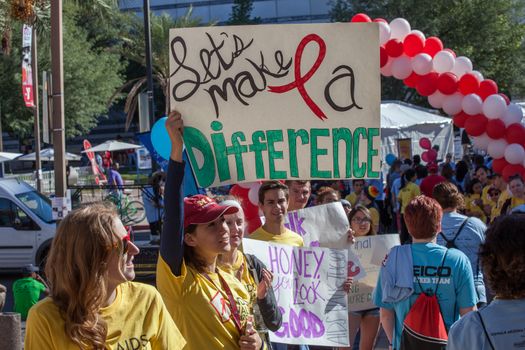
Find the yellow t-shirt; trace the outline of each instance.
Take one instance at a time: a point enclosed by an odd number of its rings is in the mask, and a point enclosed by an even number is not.
[[[475,201],[480,199],[482,197],[478,194],[472,194],[470,195],[466,195],[465,198],[465,208],[467,212],[467,215],[472,216],[478,217],[479,219],[485,223],[487,219],[485,214],[482,208],[479,206],[475,204]]]
[[[504,190],[500,195],[497,202],[496,206],[492,208],[491,215],[491,222],[497,217],[501,215],[501,210],[505,202],[510,198],[511,198],[511,194],[508,190]]]
[[[100,310],[100,314],[107,324],[108,329],[106,343],[107,350],[130,349],[162,350],[169,349],[183,349],[186,342],[167,310],[157,290],[153,286],[132,282],[126,282],[119,285],[116,290],[116,298],[112,304]],[[25,344],[25,350],[79,350],[78,346],[67,337],[64,330],[65,321],[61,316],[59,309],[49,296],[38,303],[30,309],[26,327]]]
[[[493,188],[492,185],[487,185],[483,188],[482,192],[481,197],[484,205],[490,204],[491,200],[489,195],[488,193],[491,188]]]
[[[508,208],[508,214],[514,208],[520,205],[521,205],[525,204],[525,199],[515,198],[517,197],[511,197],[511,203],[509,207]]]
[[[285,229],[285,232],[278,235],[270,233],[263,229],[263,227],[261,226],[247,237],[247,238],[286,245],[300,247],[304,247],[304,241],[302,237],[298,234],[288,229]]]
[[[232,265],[219,263],[219,268],[224,271],[235,277],[243,284],[246,289],[250,294],[252,300],[256,300],[257,296],[257,285],[252,275],[249,270],[249,266],[245,256],[242,252],[238,251],[237,255],[236,260]]]
[[[180,276],[175,276],[166,262],[160,256],[157,265],[157,287],[165,302],[168,310],[179,327],[183,336],[189,341],[184,350],[226,349],[239,350],[240,333],[235,324],[228,296],[221,286],[220,280],[217,273],[208,274],[213,283],[191,265],[182,264]],[[235,300],[241,321],[241,328],[245,326],[248,316],[252,314],[253,301],[250,299],[250,295],[243,285],[234,277],[227,273],[219,272],[229,287]]]
[[[416,184],[412,182],[408,182],[399,192],[398,196],[398,200],[400,203],[400,214],[404,214],[405,209],[408,205],[411,200],[417,196],[421,194],[420,188]]]
[[[356,205],[359,198],[357,194],[355,192],[351,192],[344,198],[351,203],[352,207],[354,207]]]
[[[372,225],[374,226],[375,232],[378,232],[380,220],[380,215],[378,211],[375,207],[370,207],[368,209],[370,213],[372,221]]]

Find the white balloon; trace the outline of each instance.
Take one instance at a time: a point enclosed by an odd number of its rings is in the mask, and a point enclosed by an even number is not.
[[[408,56],[403,55],[399,57],[394,59],[392,65],[392,75],[397,79],[402,80],[407,78],[411,75],[412,71],[411,60]]]
[[[472,93],[467,95],[463,98],[462,104],[462,108],[465,113],[471,115],[475,115],[481,113],[483,105],[483,102],[481,98],[476,94]]]
[[[471,72],[473,68],[472,63],[467,57],[461,56],[455,59],[454,67],[452,69],[452,73],[453,73],[459,78],[466,73],[467,73]]]
[[[483,74],[478,71],[474,70],[471,73],[475,75],[477,78],[478,82],[480,82],[484,80]]]
[[[506,101],[503,97],[497,94],[494,94],[487,97],[483,103],[483,112],[487,118],[492,119],[496,119],[500,118],[504,116],[507,109]]]
[[[242,183],[238,183],[238,184],[240,187],[248,189],[252,187],[253,183],[251,182],[246,182]]]
[[[434,108],[438,109],[442,108],[444,100],[446,96],[439,91],[437,89],[436,92],[429,96],[428,97],[428,101],[430,105]]]
[[[429,55],[425,53],[420,53],[413,57],[412,62],[412,67],[414,72],[419,75],[425,75],[431,72],[432,68],[432,57]]]
[[[489,144],[494,140],[489,137],[486,133],[483,133],[482,135],[475,137],[471,138],[473,139],[473,144],[475,148],[480,149],[486,151],[488,147]]]
[[[449,52],[448,51],[442,50],[435,55],[433,59],[433,67],[436,72],[441,73],[450,72],[453,68],[455,63],[455,59],[453,55]]]
[[[412,34],[414,34],[419,36],[424,42],[426,38],[425,37],[424,33],[418,30],[413,30],[409,33]]]
[[[505,160],[511,164],[521,164],[524,162],[525,158],[525,151],[523,147],[521,145],[517,144],[511,144],[506,147],[504,154],[505,158]]]
[[[507,106],[507,110],[505,114],[502,119],[506,126],[508,126],[515,123],[519,123],[522,121],[523,117],[523,110],[519,105],[512,103]]]
[[[259,187],[260,189],[261,185],[260,183],[254,183],[254,184],[250,189],[248,193],[248,198],[252,204],[257,205],[258,205],[259,200],[258,195]]]
[[[387,42],[390,38],[391,32],[390,26],[386,23],[382,22],[378,22],[379,26],[380,41],[380,45],[382,45]]]
[[[380,68],[380,71],[383,76],[388,77],[392,76],[392,67],[393,59],[391,58],[389,58],[387,62],[384,66]]]
[[[461,93],[457,92],[457,93],[450,95],[446,96],[443,103],[443,110],[449,115],[454,115],[458,113],[462,110],[462,106],[463,96]]]
[[[391,34],[391,39],[398,39],[402,41],[406,36],[410,33],[411,29],[410,25],[408,21],[402,18],[396,18],[390,22]]]
[[[488,154],[494,159],[498,159],[504,157],[505,151],[508,144],[504,139],[498,139],[490,142],[487,149]]]

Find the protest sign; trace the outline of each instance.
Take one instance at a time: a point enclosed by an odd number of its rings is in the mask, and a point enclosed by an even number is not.
[[[371,309],[376,307],[372,301],[372,294],[373,290],[376,286],[382,262],[392,247],[400,244],[399,238],[399,234],[388,234],[384,235],[377,235],[361,237],[357,237],[355,244],[349,248],[349,276],[354,278],[354,282],[348,295],[348,303],[350,311],[357,311]]]
[[[344,210],[340,202],[325,204],[297,210],[289,213],[285,219],[285,226],[303,237],[305,246],[316,246],[339,249],[343,249],[346,245],[347,241],[347,232],[349,228],[348,219]]]
[[[305,344],[327,346],[348,346],[348,319],[347,296],[342,287],[347,278],[347,251],[314,247],[301,248],[248,239],[243,239],[243,251],[256,256],[274,273],[273,286],[278,303],[283,315],[282,327],[276,332],[270,334],[270,339],[275,342],[291,344]]]
[[[193,171],[200,187],[273,179],[308,179],[375,178],[379,177],[380,111],[379,37],[377,23],[335,23],[327,24],[270,25],[171,29],[170,34],[170,104],[185,117],[184,139]]]

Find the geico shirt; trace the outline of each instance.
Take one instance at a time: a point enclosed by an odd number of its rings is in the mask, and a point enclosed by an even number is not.
[[[304,247],[304,241],[302,237],[298,234],[286,228],[284,233],[278,234],[272,234],[262,228],[264,227],[261,226],[246,238],[252,239],[269,242],[298,247]]]
[[[182,263],[180,276],[175,276],[161,255],[157,265],[157,287],[163,298],[169,311],[188,343],[185,350],[229,349],[239,349],[240,333],[235,324],[228,296],[221,286],[218,274],[214,273],[207,274],[213,283],[204,275],[198,272],[193,266]],[[227,273],[223,272],[221,274],[231,291],[241,318],[241,325],[244,329],[248,315],[252,314],[252,303],[250,295],[243,285],[234,277]]]
[[[107,324],[107,333],[106,346],[107,350],[128,350],[132,349],[149,350],[182,350],[186,342],[167,311],[161,297],[155,288],[148,285],[132,282],[127,282],[119,285],[116,290],[116,298],[112,304],[100,310],[100,314]],[[49,296],[31,308],[26,325],[25,350],[47,350],[51,349],[64,350],[78,350],[79,346],[72,342],[65,332],[65,322],[56,305]]]

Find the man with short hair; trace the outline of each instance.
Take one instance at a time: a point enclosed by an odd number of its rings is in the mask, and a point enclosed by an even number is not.
[[[435,186],[433,192],[433,198],[437,200],[443,210],[443,217],[441,223],[442,230],[437,237],[437,244],[447,247],[447,242],[453,242],[454,246],[465,254],[469,259],[472,271],[478,299],[478,307],[484,306],[487,302],[485,286],[483,275],[480,265],[478,252],[481,245],[485,239],[486,225],[479,219],[475,217],[468,217],[457,212],[457,209],[463,207],[464,203],[463,197],[455,185],[449,182],[444,182]]]
[[[358,201],[365,186],[365,180],[361,179],[355,179],[353,180],[352,181],[352,189],[351,193],[347,195],[345,199],[351,203],[352,207],[355,207]]]
[[[298,234],[286,228],[284,224],[288,209],[288,203],[289,195],[287,186],[278,181],[268,181],[263,183],[259,190],[259,207],[265,218],[264,224],[247,237],[253,239],[270,242],[300,247],[304,245],[303,238]]]
[[[310,181],[300,180],[287,180],[285,183],[288,189],[287,193],[289,194],[288,207],[287,211],[294,211],[300,209],[304,209],[307,205],[310,198],[311,192],[311,186]]]
[[[438,287],[436,295],[445,326],[448,330],[454,322],[462,316],[476,308],[477,298],[469,261],[465,254],[456,249],[448,249],[436,244],[436,237],[441,230],[442,210],[438,202],[426,196],[420,195],[412,200],[405,209],[405,221],[409,232],[412,237],[412,244],[394,247],[386,258],[380,271],[379,278],[373,294],[373,303],[380,308],[381,323],[393,349],[400,349],[402,331],[405,318],[421,292],[432,293]]]
[[[14,297],[14,311],[20,313],[22,320],[26,320],[30,308],[39,301],[41,293],[48,295],[49,293],[49,289],[42,277],[38,275],[39,268],[31,264],[24,266],[23,270],[24,278],[15,281],[12,288]]]

